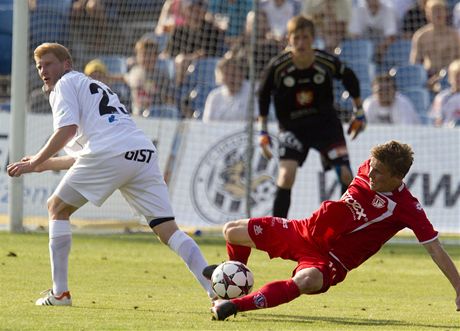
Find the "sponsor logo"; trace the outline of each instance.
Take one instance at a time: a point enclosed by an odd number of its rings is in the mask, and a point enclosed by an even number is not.
[[[373,206],[376,208],[383,208],[385,205],[385,200],[381,197],[377,195],[373,198],[372,205]]]
[[[247,162],[246,157],[248,141],[248,136],[246,132],[239,132],[223,139],[210,147],[203,157],[194,171],[191,188],[192,205],[199,215],[207,222],[213,224],[223,224],[229,220],[247,217],[246,186],[247,186],[246,171]],[[268,215],[272,208],[273,197],[276,191],[275,179],[278,169],[277,157],[278,139],[271,135],[273,158],[269,160],[263,157],[257,144],[258,135],[254,133],[254,152],[252,160],[252,174],[250,190],[251,215]]]
[[[267,305],[265,296],[262,293],[258,292],[253,298],[254,305],[258,308],[266,308]]]
[[[362,220],[366,222],[367,220],[367,216],[363,208],[358,201],[357,201],[350,195],[348,191],[343,195],[342,199],[346,204],[352,212],[355,220]]]

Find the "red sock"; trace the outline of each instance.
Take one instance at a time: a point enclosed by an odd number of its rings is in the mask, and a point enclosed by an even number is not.
[[[268,308],[277,306],[291,301],[300,296],[300,292],[297,286],[292,279],[287,280],[276,281],[268,283],[258,290],[243,297],[231,300],[237,307],[238,311],[254,310],[260,308]]]
[[[241,246],[239,245],[231,244],[227,242],[226,245],[227,252],[229,259],[229,260],[238,261],[244,264],[247,264],[249,256],[251,252],[251,247]]]

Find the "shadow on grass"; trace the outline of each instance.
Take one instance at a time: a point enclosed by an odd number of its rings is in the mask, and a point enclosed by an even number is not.
[[[446,330],[452,328],[452,325],[439,325],[416,323],[410,323],[405,321],[386,319],[373,319],[365,318],[343,317],[308,316],[301,316],[280,314],[266,315],[259,315],[249,316],[243,313],[247,317],[253,320],[258,320],[266,322],[273,321],[271,322],[294,323],[306,323],[310,324],[314,322],[324,322],[341,325],[360,326],[396,326],[403,327],[405,326],[413,328],[413,327],[436,328]]]

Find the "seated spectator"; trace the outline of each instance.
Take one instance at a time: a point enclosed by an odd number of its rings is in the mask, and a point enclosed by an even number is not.
[[[365,38],[374,41],[375,46],[374,55],[374,60],[379,63],[382,61],[384,53],[390,44],[396,39],[398,31],[397,20],[396,14],[393,9],[379,0],[367,0],[362,2],[359,6],[353,8],[352,13],[352,18],[348,27],[350,36],[353,38]]]
[[[213,14],[216,21],[220,28],[226,31],[225,40],[226,43],[230,48],[238,42],[244,31],[245,23],[247,14],[252,8],[252,1],[246,0],[209,0],[209,12]]]
[[[410,99],[397,91],[395,82],[393,77],[387,74],[375,76],[372,85],[372,95],[366,98],[363,103],[363,108],[366,115],[367,122],[371,124],[376,123],[399,124],[407,125],[420,124],[421,120]]]
[[[158,45],[153,39],[147,38],[142,38],[137,41],[135,46],[136,62],[124,77],[125,82],[130,87],[132,101],[131,110],[134,115],[139,115],[148,116],[150,109],[155,106],[164,105],[175,105],[173,84],[170,79],[168,73],[157,65],[158,53]]]
[[[428,23],[426,18],[425,11],[425,7],[427,0],[416,0],[412,7],[406,12],[402,19],[401,36],[406,39],[411,39],[414,33],[420,28],[424,26]]]
[[[452,21],[453,19],[453,25],[457,30],[460,35],[460,2],[458,2],[455,6],[453,10],[453,16]]]
[[[447,67],[452,61],[460,57],[460,36],[456,29],[448,25],[447,20],[447,6],[444,0],[428,0],[425,9],[428,24],[416,31],[412,39],[412,47],[410,57],[410,63],[415,64],[422,63],[427,72],[429,77],[429,86],[431,91],[440,78],[440,71]]]
[[[217,121],[245,121],[247,118],[248,104],[250,97],[250,83],[245,79],[247,67],[245,59],[237,56],[229,52],[217,63],[216,74],[216,82],[221,85],[210,92],[206,100],[203,116],[203,122],[207,123]],[[256,98],[254,97],[254,103],[253,114],[256,114]]]
[[[106,65],[99,59],[94,59],[87,63],[84,69],[84,73],[88,76],[94,79],[102,82],[106,84],[106,85],[110,85],[111,82],[108,75],[108,70]]]
[[[456,59],[448,66],[448,79],[450,87],[439,92],[436,96],[431,107],[430,114],[433,118],[436,126],[446,126],[451,127],[456,126],[460,126],[460,59]]]
[[[260,4],[260,9],[266,13],[271,32],[276,39],[281,40],[285,39],[287,31],[287,22],[293,17],[297,14],[296,4],[294,0],[262,0]]]
[[[346,36],[349,23],[351,18],[352,10],[352,0],[305,0],[303,3],[302,12],[304,15],[312,17],[317,29],[317,35],[324,43],[324,49],[332,53],[335,49]]]
[[[285,43],[276,39],[271,32],[265,12],[261,11],[258,12],[256,30],[254,30],[254,20],[256,19],[256,14],[252,11],[248,13],[246,20],[246,24],[242,42],[238,45],[234,46],[232,50],[235,53],[239,53],[247,59],[249,59],[249,55],[251,51],[251,39],[254,32],[256,33],[255,40],[254,50],[253,57],[254,55],[255,76],[257,80],[260,78],[264,68],[272,58],[280,53],[285,46]]]
[[[217,57],[223,55],[225,46],[224,41],[225,32],[218,27],[213,20],[209,19],[207,13],[207,0],[190,0],[185,8],[185,24],[175,28],[169,40],[164,52],[164,56],[174,58],[176,70],[176,84],[179,85],[182,83],[184,76],[186,70],[192,61],[201,57]]]
[[[184,3],[182,0],[166,0],[163,6],[155,30],[156,35],[160,35],[172,33],[175,27],[179,27],[185,24]]]

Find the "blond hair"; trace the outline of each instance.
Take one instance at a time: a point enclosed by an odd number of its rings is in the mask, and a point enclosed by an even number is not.
[[[42,58],[45,54],[51,53],[57,57],[59,61],[63,62],[67,60],[68,60],[71,65],[73,63],[71,55],[68,49],[64,46],[58,43],[44,43],[40,45],[34,50],[34,59],[38,59]]]
[[[392,140],[383,144],[373,147],[371,151],[371,155],[376,159],[384,164],[390,171],[391,175],[399,177],[403,179],[408,172],[414,160],[413,155],[414,153],[411,147],[407,144],[401,143],[397,141]]]

